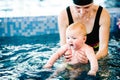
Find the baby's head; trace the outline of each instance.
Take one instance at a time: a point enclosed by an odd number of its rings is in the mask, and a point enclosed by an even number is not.
[[[87,34],[85,25],[79,22],[76,22],[72,24],[67,28],[66,33],[66,35],[73,33],[72,34],[74,33],[75,35],[79,34],[85,36],[87,35],[85,34]]]
[[[66,41],[68,45],[72,47],[72,48],[77,50],[78,49],[85,43],[86,39],[86,28],[82,23],[78,22],[72,24],[67,28],[66,33]]]

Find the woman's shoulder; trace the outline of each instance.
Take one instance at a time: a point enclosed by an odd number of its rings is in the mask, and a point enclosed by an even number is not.
[[[93,5],[95,10],[97,11],[99,7],[102,7],[102,14],[106,13],[109,14],[108,10],[106,10],[108,9],[100,5]]]
[[[107,25],[110,24],[110,14],[107,9],[103,7],[103,8],[100,19],[100,24],[103,24],[101,23],[105,24],[104,23],[107,24]],[[107,23],[105,23],[105,22],[106,22]]]
[[[70,10],[74,7],[72,6],[68,6],[64,8],[60,11],[60,13],[58,14],[65,16],[63,15],[67,14],[67,9],[70,8]]]
[[[102,12],[104,12],[108,13],[108,10],[104,7],[100,5],[97,5],[93,4],[93,7],[95,11],[98,11],[98,8],[101,7],[102,7]]]
[[[101,6],[102,8],[102,10],[100,18],[100,24],[104,23],[106,20],[107,22],[109,18],[110,20],[110,15],[108,11],[105,7],[103,7],[100,5],[93,5],[94,7],[94,11],[97,12],[99,7]]]
[[[59,15],[67,14],[66,13],[66,11],[68,7],[71,7],[69,6],[64,8],[60,11]]]
[[[66,9],[66,8],[62,10],[61,10],[58,16],[58,20],[59,24],[63,25],[64,26],[68,25],[68,15]]]

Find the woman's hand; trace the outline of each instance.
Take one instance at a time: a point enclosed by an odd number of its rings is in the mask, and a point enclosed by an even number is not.
[[[72,55],[72,54],[71,50],[68,50],[64,55],[66,63],[67,62],[71,61]]]
[[[86,64],[88,63],[88,59],[84,52],[82,51],[76,51],[75,55],[76,53],[77,55],[77,57],[80,63],[85,64]],[[69,51],[67,51],[64,56],[65,58],[66,63],[67,62],[71,61],[72,55]]]
[[[83,51],[77,51],[76,55],[77,53],[77,57],[79,61],[79,63],[86,64],[88,63],[88,59],[86,55]]]

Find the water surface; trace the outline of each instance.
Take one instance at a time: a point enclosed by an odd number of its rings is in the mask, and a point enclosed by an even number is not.
[[[59,47],[59,35],[57,34],[53,34],[49,35],[25,37],[1,37],[0,40],[0,80],[44,80],[52,74],[55,68],[55,67],[60,66],[61,61],[62,61],[61,59],[56,62],[52,70],[46,69],[42,69],[42,66],[46,63],[49,58]],[[120,49],[120,40],[113,37],[109,42],[109,53],[108,57],[98,62],[100,67],[99,70],[98,74],[99,73],[102,80],[116,80],[120,79],[120,57],[119,59],[120,53],[119,55]],[[59,80],[59,78],[56,78],[56,80],[58,79]]]

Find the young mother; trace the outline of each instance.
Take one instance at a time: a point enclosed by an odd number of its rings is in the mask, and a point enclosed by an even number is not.
[[[71,23],[76,22],[78,21],[83,23],[86,27],[87,31],[87,39],[86,43],[94,48],[94,50],[96,53],[96,57],[98,60],[105,57],[106,55],[107,57],[108,51],[109,34],[110,28],[110,16],[106,9],[105,9],[102,7],[98,5],[95,5],[93,2],[93,0],[73,0],[73,2],[74,4],[61,11],[60,15],[58,17],[58,22],[60,37],[60,44],[63,45],[66,43],[66,37],[65,33],[67,28]],[[81,51],[80,50],[79,58],[81,59],[79,59],[81,63],[88,63],[88,60],[84,53]],[[65,55],[66,61],[72,60],[71,59],[71,55],[67,53]]]

